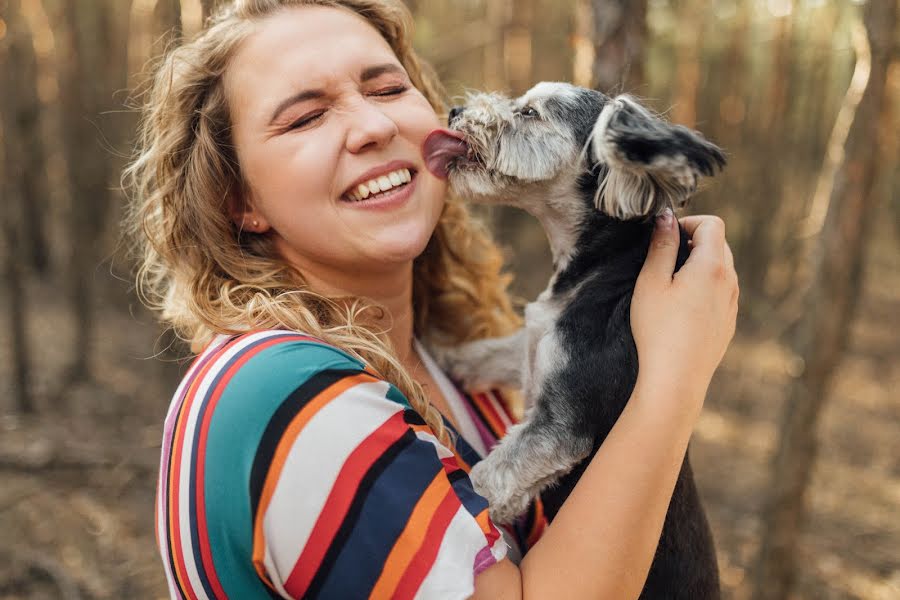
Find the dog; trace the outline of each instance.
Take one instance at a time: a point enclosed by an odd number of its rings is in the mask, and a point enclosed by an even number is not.
[[[429,171],[446,178],[452,191],[466,201],[515,205],[536,217],[545,230],[552,252],[554,272],[547,288],[525,310],[525,327],[508,337],[471,342],[455,347],[431,346],[434,357],[463,387],[515,386],[524,390],[526,415],[470,473],[474,488],[488,499],[493,520],[509,524],[541,493],[548,516],[552,518],[617,420],[632,393],[638,374],[638,357],[630,326],[630,303],[637,278],[647,254],[656,214],[683,206],[696,190],[699,179],[725,167],[725,152],[695,131],[665,122],[627,94],[611,98],[597,91],[559,82],[541,82],[517,99],[494,93],[469,93],[465,105],[450,110],[447,129],[434,130],[424,141],[423,151]],[[641,598],[712,599],[721,595],[713,540],[686,455],[673,493],[660,540]],[[689,255],[688,237],[682,228],[676,271]]]

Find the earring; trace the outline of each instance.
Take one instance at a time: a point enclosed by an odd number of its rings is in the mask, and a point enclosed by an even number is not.
[[[253,220],[252,222],[252,226],[255,228],[259,226],[259,224],[258,220]]]

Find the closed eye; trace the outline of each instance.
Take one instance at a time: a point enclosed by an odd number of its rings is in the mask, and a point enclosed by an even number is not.
[[[404,92],[409,88],[405,87],[396,87],[398,88],[393,88],[383,91],[374,93],[373,95],[378,96],[383,96],[398,95],[403,92]]]
[[[289,125],[288,129],[291,130],[299,128],[314,122],[324,115],[324,111],[308,116],[306,116]],[[372,95],[380,97],[387,96],[393,96],[398,95],[408,90],[408,87],[400,87],[392,88],[382,91],[373,93]]]

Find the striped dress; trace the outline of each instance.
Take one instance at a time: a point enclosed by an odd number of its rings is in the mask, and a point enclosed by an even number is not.
[[[538,539],[546,524],[539,500],[513,526],[497,528],[488,517],[486,500],[473,491],[467,472],[512,424],[498,393],[467,394],[458,389],[426,358],[427,366],[445,393],[459,427],[453,450],[441,444],[399,391],[354,357],[315,338],[287,331],[270,330],[229,337],[221,335],[195,360],[174,395],[165,423],[156,504],[156,534],[172,599],[236,598],[465,598],[473,593],[475,575],[506,556],[515,560]]]

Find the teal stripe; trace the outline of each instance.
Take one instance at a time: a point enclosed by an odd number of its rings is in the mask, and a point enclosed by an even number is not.
[[[234,598],[271,598],[270,593],[258,577],[252,565],[253,528],[249,490],[249,480],[256,449],[272,415],[285,398],[319,371],[330,369],[362,369],[364,364],[335,348],[307,341],[291,341],[277,344],[259,352],[245,363],[229,382],[216,407],[210,423],[205,458],[206,513],[214,564],[222,585],[228,596]]]

